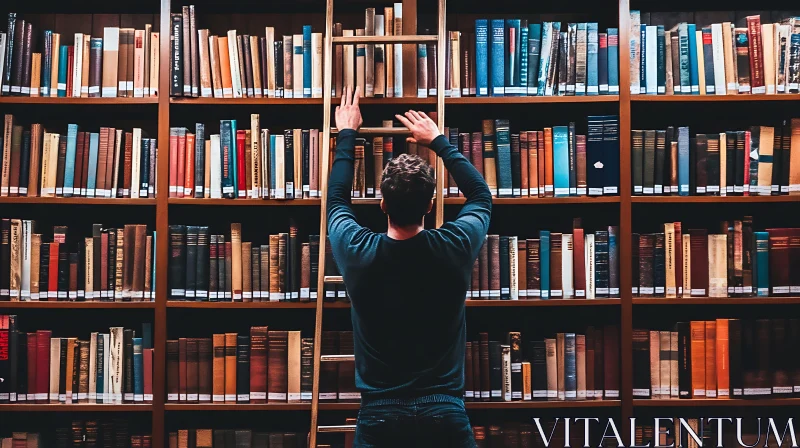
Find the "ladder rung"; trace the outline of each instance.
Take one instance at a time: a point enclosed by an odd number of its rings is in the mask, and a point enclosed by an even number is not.
[[[338,425],[334,426],[318,426],[318,432],[335,433],[351,432],[355,432],[356,428],[356,425]]]
[[[346,36],[348,37],[339,36],[333,37],[333,44],[381,44],[386,43],[390,44],[394,43],[401,44],[406,43],[410,44],[415,43],[419,43],[438,42],[438,35],[390,35],[388,36]]]
[[[355,360],[354,355],[321,355],[320,360],[322,362],[352,362]]]
[[[363,127],[358,130],[358,134],[367,135],[410,135],[410,131],[404,127]],[[330,131],[333,134],[338,133],[338,129],[332,127]]]
[[[324,282],[327,283],[343,283],[343,277],[341,276],[325,276],[324,278]]]

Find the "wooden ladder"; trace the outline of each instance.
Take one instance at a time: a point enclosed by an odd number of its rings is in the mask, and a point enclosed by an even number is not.
[[[313,387],[309,447],[317,448],[317,435],[321,432],[355,432],[355,425],[318,426],[320,375],[321,362],[354,362],[354,355],[329,355],[321,356],[321,344],[324,295],[325,285],[344,283],[341,276],[325,276],[327,233],[327,188],[329,172],[330,136],[338,131],[331,127],[333,45],[378,44],[407,44],[415,46],[414,52],[416,56],[416,44],[433,42],[437,42],[437,122],[440,133],[444,131],[444,103],[446,30],[445,23],[446,0],[438,0],[438,35],[406,35],[333,37],[333,0],[327,0],[324,42],[324,83],[323,94],[324,98],[322,151],[321,158],[321,213],[319,239],[320,243],[317,285],[318,296],[316,304],[313,369]],[[443,224],[444,166],[441,158],[437,158],[435,215],[437,228]],[[358,133],[362,135],[408,135],[407,129],[387,127],[362,127]]]

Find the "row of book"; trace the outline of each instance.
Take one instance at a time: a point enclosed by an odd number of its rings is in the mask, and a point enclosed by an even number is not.
[[[605,230],[584,235],[584,230],[577,221],[572,234],[546,231],[539,231],[539,238],[526,239],[515,236],[488,235],[473,266],[470,288],[467,292],[467,299],[523,300],[528,299],[579,299],[616,298],[620,297],[619,272],[618,226],[610,226]]]
[[[800,367],[793,355],[800,344],[800,319],[773,318],[769,319],[719,319],[708,321],[677,322],[672,331],[633,329],[633,398],[685,399],[692,398],[720,399],[769,397],[774,398],[787,398],[795,396],[800,388]]]
[[[0,357],[0,403],[51,403],[58,404],[87,403],[110,404],[135,403],[151,403],[153,399],[152,385],[153,373],[153,348],[149,325],[143,326],[142,334],[137,336],[135,330],[112,326],[107,333],[92,332],[86,341],[71,337],[54,337],[51,330],[38,330],[34,332],[23,332],[17,315],[0,315],[0,352],[6,353],[7,357]]]
[[[663,233],[632,235],[633,255],[633,295],[640,297],[665,297],[669,298],[688,297],[778,297],[800,292],[800,281],[793,267],[800,252],[800,229],[790,228],[769,228],[764,231],[753,231],[752,216],[746,216],[741,220],[726,221],[721,223],[719,233],[710,233],[705,229],[684,229],[681,222],[665,223]]]
[[[127,224],[120,228],[106,228],[101,224],[93,224],[91,237],[75,238],[66,226],[54,226],[51,238],[37,232],[36,221],[3,218],[0,222],[0,301],[150,301],[155,299],[156,270],[155,255],[156,234],[148,235],[146,224]]]
[[[44,448],[48,447],[63,448],[71,447],[114,448],[152,448],[152,436],[148,434],[131,434],[128,422],[124,419],[109,419],[107,420],[73,420],[68,427],[60,425],[55,428],[49,433],[37,432],[10,432],[11,436],[0,438],[0,445],[4,448]]]
[[[250,327],[249,334],[226,333],[214,334],[212,338],[183,338],[167,341],[167,402],[206,403],[214,402],[245,403],[298,403],[311,401],[313,366],[313,338],[301,338],[301,331],[269,331],[267,326]]]
[[[800,24],[796,17],[789,17],[777,23],[762,23],[760,14],[745,17],[746,27],[738,27],[732,22],[713,23],[707,26],[683,22],[668,30],[661,24],[650,24],[649,14],[634,10],[630,14],[630,70],[631,94],[671,95],[685,94],[704,95],[770,94],[796,93],[800,92],[800,74],[798,50],[800,45]]]
[[[476,88],[469,90],[467,94],[481,96],[505,96],[602,95],[619,93],[618,64],[618,28],[608,28],[605,33],[600,31],[596,22],[580,23],[544,22],[540,24],[529,23],[523,19],[477,19],[475,23],[475,34],[468,39],[469,44],[474,39],[475,58],[471,61],[467,53],[462,57],[458,51],[458,39],[449,45],[455,54],[451,78],[458,80],[458,61],[463,59],[462,69],[471,73],[465,74],[465,82],[472,82],[474,75]],[[459,96],[457,83],[450,96]],[[451,40],[458,38],[459,32],[451,32]],[[474,49],[470,44],[468,53]]]
[[[2,95],[41,97],[158,97],[159,54],[160,42],[159,33],[151,31],[153,26],[149,23],[142,29],[111,27],[104,27],[102,36],[93,36],[88,33],[74,33],[72,43],[68,44],[69,38],[51,30],[44,30],[40,42],[34,37],[40,34],[34,32],[32,24],[11,11],[8,15],[8,31],[0,34],[0,82]]]
[[[169,296],[171,300],[255,302],[280,301],[315,301],[317,297],[317,269],[319,249],[319,235],[310,235],[307,243],[299,242],[297,226],[290,225],[289,232],[270,235],[264,245],[242,240],[242,223],[232,223],[228,234],[209,234],[209,226],[170,225]]]
[[[466,401],[562,401],[619,399],[619,329],[613,325],[600,328],[588,327],[585,335],[572,333],[557,333],[554,337],[541,340],[523,342],[521,332],[510,332],[506,334],[505,343],[489,339],[489,333],[479,333],[478,341],[466,341],[465,358],[465,388],[464,397]]]
[[[293,433],[265,432],[246,429],[181,429],[169,432],[168,437],[168,448],[175,448],[291,448],[303,448],[307,446],[307,433]]]
[[[679,195],[746,196],[792,195],[800,193],[800,167],[796,166],[800,161],[800,156],[791,156],[800,149],[800,119],[785,120],[778,126],[753,126],[746,130],[690,135],[689,127],[668,127],[663,130],[632,130],[631,154],[633,195]]]
[[[29,129],[16,123],[13,115],[5,114],[4,132],[0,139],[0,154],[3,163],[0,181],[0,196],[47,197],[147,198],[154,198],[156,191],[156,173],[157,139],[149,138],[139,127],[128,131],[107,126],[84,131],[76,124],[69,124],[65,132],[48,132],[42,124],[32,123]]]

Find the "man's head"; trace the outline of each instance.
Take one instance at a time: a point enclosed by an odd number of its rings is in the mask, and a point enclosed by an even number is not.
[[[432,200],[436,184],[434,169],[421,158],[415,155],[403,154],[389,162],[383,172],[380,188],[382,196],[381,207],[393,225],[402,227],[421,224],[422,219],[432,209]]]

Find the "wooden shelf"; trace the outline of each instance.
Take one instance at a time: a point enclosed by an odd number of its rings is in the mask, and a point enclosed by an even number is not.
[[[173,205],[211,206],[320,206],[321,199],[291,199],[285,200],[263,199],[222,199],[200,198],[168,198],[168,204]]]
[[[689,298],[633,298],[631,302],[635,305],[768,305],[791,304],[800,304],[800,297],[756,297],[726,298],[693,297]]]
[[[779,196],[634,196],[630,199],[632,203],[651,203],[655,204],[662,203],[765,203],[800,202],[800,195],[783,195]]]
[[[315,302],[204,302],[182,301],[167,301],[167,308],[181,308],[204,309],[313,309],[317,306]]]
[[[509,300],[491,300],[469,299],[465,302],[467,307],[549,307],[574,306],[619,306],[621,302],[620,298],[602,299],[592,299],[590,300],[578,298],[579,299],[555,299],[543,300],[531,299]]]
[[[796,101],[800,100],[800,94],[776,94],[768,95],[764,94],[716,95],[638,95],[630,95],[631,102],[715,102],[748,101]]]
[[[466,105],[473,104],[478,105],[493,104],[580,103],[619,103],[619,95],[598,95],[596,96],[525,96],[513,97],[509,96],[501,97],[465,97],[445,98],[445,105]],[[323,98],[206,98],[170,97],[170,104],[238,105],[323,105]],[[360,104],[375,105],[408,104],[436,104],[436,96],[421,97],[360,98]],[[339,104],[339,98],[334,98],[331,104],[335,105]]]
[[[494,307],[502,308],[529,307],[596,306],[619,306],[622,302],[617,298],[610,299],[594,299],[590,300],[582,299],[525,300],[466,300],[466,306],[479,308]],[[315,309],[317,302],[203,302],[181,301],[167,301],[167,308],[216,309]],[[337,301],[335,302],[325,302],[322,306],[326,309],[347,309],[351,307],[350,302]],[[4,303],[15,303],[13,302],[0,302],[0,310]]]
[[[59,98],[45,97],[2,96],[0,99],[0,104],[35,104],[58,105],[135,105],[149,104],[158,105],[158,98],[151,97],[143,98],[79,98],[63,97]]]
[[[154,206],[157,201],[153,198],[97,198],[74,197],[0,197],[0,204],[57,204],[80,205],[117,205]]]
[[[660,399],[653,400],[643,399],[633,399],[633,406],[642,407],[760,407],[783,406],[800,406],[800,398],[778,398],[774,399],[764,398],[759,399]]]
[[[264,411],[306,411],[311,409],[311,403],[269,403],[265,404],[233,403],[220,403],[184,404],[168,403],[164,406],[166,411]]]
[[[445,98],[445,105],[484,104],[523,104],[546,103],[619,103],[619,95],[595,95],[593,96],[515,96],[493,97],[467,97]]]
[[[553,408],[561,409],[566,408],[588,408],[611,407],[619,407],[621,402],[618,400],[591,400],[587,401],[523,401],[501,402],[465,402],[467,410],[509,409],[530,409]]]
[[[551,197],[547,198],[531,197],[503,198],[492,197],[492,203],[495,205],[541,205],[564,204],[579,204],[602,203],[620,203],[620,196],[582,196],[580,197]],[[462,197],[449,197],[445,199],[445,205],[460,205],[465,203],[466,198]]]
[[[53,301],[28,301],[8,302],[0,301],[0,309],[95,309],[153,309],[156,307],[155,302],[85,302]]]
[[[0,404],[0,412],[148,412],[152,411],[153,404],[55,404]]]

